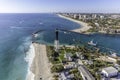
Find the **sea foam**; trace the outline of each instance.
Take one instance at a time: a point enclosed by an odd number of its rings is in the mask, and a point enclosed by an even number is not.
[[[34,58],[35,56],[35,52],[33,44],[32,45],[31,43],[30,48],[26,54],[25,60],[28,64],[28,72],[26,78],[26,80],[34,80],[34,76],[35,76],[30,69]]]

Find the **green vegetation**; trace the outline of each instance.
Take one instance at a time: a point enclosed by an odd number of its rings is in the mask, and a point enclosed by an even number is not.
[[[80,45],[82,46],[77,46],[73,48],[69,48],[64,46],[60,49],[59,53],[57,53],[55,52],[53,47],[52,46],[48,46],[47,49],[48,54],[47,54],[49,58],[49,59],[53,65],[52,64],[51,70],[53,73],[57,73],[61,72],[65,70],[64,67],[63,62],[67,62],[65,58],[64,59],[64,55],[67,53],[71,53],[72,54],[72,58],[75,59],[77,59],[78,58],[75,53],[78,52],[80,52],[80,55],[84,56],[84,59],[82,60],[84,63],[84,60],[92,61],[94,63],[92,64],[84,64],[86,67],[95,78],[96,80],[100,80],[101,78],[100,74],[99,73],[100,70],[105,67],[112,66],[113,66],[113,64],[108,62],[97,60],[95,59],[98,58],[100,57],[98,56],[103,56],[107,55],[104,53],[104,54],[100,52],[98,48],[93,47],[89,47],[86,45]],[[77,68],[72,68],[74,69],[70,69],[69,72],[68,70],[69,74],[74,74],[74,79],[77,80],[82,80],[82,78]],[[59,79],[57,77],[59,76],[54,76],[55,80]],[[118,62],[119,63],[120,63],[119,59]]]
[[[61,64],[57,65],[53,65],[51,68],[52,73],[56,72],[57,73],[62,72],[64,69],[63,65],[59,65]]]
[[[106,33],[113,33],[112,31],[109,30],[116,29],[117,30],[117,29],[120,29],[120,23],[119,22],[120,22],[120,18],[112,19],[112,18],[106,17],[106,18],[102,18],[101,20],[100,18],[95,18],[95,19],[75,19],[75,20],[78,20],[87,23],[88,24],[88,26],[92,26],[92,28],[89,29],[87,32],[99,32],[99,31],[103,30],[103,28]],[[119,33],[117,31],[114,31],[114,33]],[[96,22],[98,25],[96,25]],[[73,18],[74,19],[74,18]]]
[[[59,58],[59,54],[58,53],[54,51],[54,47],[52,46],[47,46],[47,55],[49,59],[49,61],[53,64],[59,64],[60,62]]]
[[[93,27],[94,28],[91,28],[87,31],[90,32],[98,32],[98,30],[97,29]]]
[[[55,75],[53,76],[54,80],[58,80],[59,75],[58,77],[58,75]]]
[[[120,65],[120,60],[118,58],[117,63],[118,64]]]
[[[64,57],[65,52],[66,51],[62,50],[58,53],[60,54],[59,57],[61,60],[65,60]]]
[[[112,66],[114,65],[108,62],[96,60],[95,61],[94,59],[93,64],[89,65],[86,65],[87,68],[90,72],[96,79],[96,80],[100,80],[100,74],[98,73],[102,68]]]

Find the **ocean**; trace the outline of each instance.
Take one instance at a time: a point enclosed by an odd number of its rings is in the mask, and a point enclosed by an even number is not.
[[[28,74],[31,74],[30,70],[30,66],[32,62],[34,56],[35,56],[33,47],[31,44],[33,40],[36,42],[43,43],[49,45],[53,45],[55,37],[55,30],[56,28],[68,30],[76,29],[80,27],[80,25],[78,24],[65,19],[63,19],[59,17],[55,14],[26,14],[15,14],[9,13],[11,14],[0,14],[0,80],[26,80]],[[84,35],[73,33],[68,33],[60,32],[59,35],[60,44],[78,44],[78,42],[82,44],[87,44],[88,41],[93,40],[98,43],[98,47],[102,48],[100,49],[103,50],[110,50],[114,51],[119,54],[120,54],[120,35],[113,35],[99,34],[99,33],[88,35]],[[32,37],[32,33],[33,33],[38,30],[44,30],[44,31],[39,32],[38,37],[34,39]],[[33,74],[32,76],[34,76]],[[74,41],[75,40],[77,41]]]

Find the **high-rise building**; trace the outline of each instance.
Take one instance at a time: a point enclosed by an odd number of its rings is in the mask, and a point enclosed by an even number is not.
[[[82,17],[79,13],[79,19],[82,19]]]

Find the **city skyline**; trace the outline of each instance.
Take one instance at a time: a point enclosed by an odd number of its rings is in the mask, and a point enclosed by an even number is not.
[[[89,13],[120,13],[120,4],[119,6],[120,0],[0,0],[0,13],[42,13],[57,12],[74,12]]]

